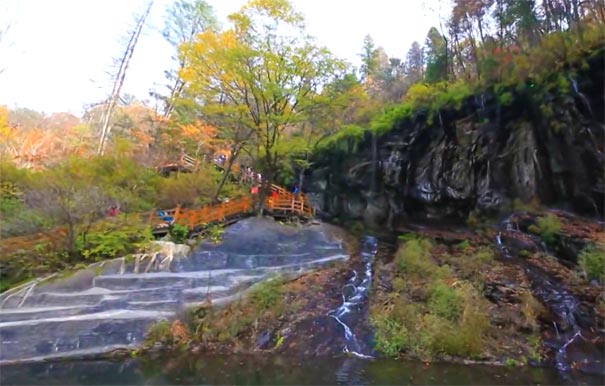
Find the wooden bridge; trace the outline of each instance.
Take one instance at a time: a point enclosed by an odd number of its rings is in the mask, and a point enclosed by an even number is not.
[[[186,172],[190,173],[195,171],[199,168],[200,162],[199,160],[190,156],[186,154],[182,154],[180,158],[176,162],[165,163],[157,167],[157,171],[161,174],[165,176],[169,175],[172,172]]]
[[[254,207],[259,204],[254,196],[245,196],[218,204],[205,206],[200,208],[188,209],[178,206],[174,209],[159,211],[154,210],[142,215],[144,220],[151,225],[155,233],[165,233],[169,225],[176,224],[186,226],[192,231],[196,231],[211,223],[229,223],[254,212]],[[278,218],[295,217],[309,219],[314,216],[314,209],[309,204],[307,198],[304,194],[294,194],[276,185],[271,185],[271,194],[264,200],[263,208],[267,214]]]
[[[255,208],[260,204],[254,196],[248,195],[218,204],[205,206],[198,208],[182,208],[178,206],[172,209],[142,213],[138,214],[139,218],[151,226],[155,235],[166,234],[172,224],[187,226],[191,233],[196,233],[210,224],[229,224],[239,219],[253,214]],[[291,218],[296,217],[308,220],[314,216],[314,210],[309,204],[307,198],[304,194],[294,194],[276,185],[271,185],[271,194],[264,200],[263,207],[266,213],[277,218]],[[0,258],[7,255],[11,255],[21,250],[30,250],[39,246],[59,247],[65,244],[67,233],[66,228],[62,227],[31,235],[0,239]]]

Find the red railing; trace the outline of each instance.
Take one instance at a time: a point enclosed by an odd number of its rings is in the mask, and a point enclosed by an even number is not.
[[[225,222],[229,217],[251,213],[254,208],[254,198],[250,196],[245,196],[222,203],[189,209],[178,206],[172,209],[147,212],[138,214],[139,218],[156,230],[166,228],[175,223],[193,229],[215,222]],[[271,214],[283,214],[310,218],[314,216],[314,209],[308,204],[306,196],[302,193],[294,194],[277,185],[271,185],[271,193],[276,191],[277,195],[271,195],[265,199],[264,208]],[[44,232],[31,235],[0,239],[0,255],[14,254],[20,250],[26,250],[41,246],[58,246],[65,243],[67,232],[65,226]],[[162,212],[162,217],[157,213]],[[172,219],[167,222],[167,218]]]

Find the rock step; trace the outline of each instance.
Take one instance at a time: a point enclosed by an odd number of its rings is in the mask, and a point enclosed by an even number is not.
[[[70,293],[54,292],[45,292],[32,295],[25,301],[24,306],[29,307],[40,307],[45,308],[49,306],[92,306],[105,304],[108,309],[114,301],[127,300],[139,301],[166,300],[171,300],[178,299],[179,293],[185,288],[180,286],[175,286],[171,287],[164,287],[150,288],[128,291],[123,291],[119,290],[115,291],[99,287],[94,287],[84,291]]]
[[[94,311],[95,307],[78,307],[64,306],[62,307],[29,307],[23,308],[3,309],[0,313],[0,323],[11,322],[22,320],[36,320],[54,317],[66,317],[84,314]]]
[[[0,360],[10,360],[18,358],[37,357],[75,350],[114,345],[130,345],[141,341],[149,327],[158,320],[164,318],[168,319],[175,314],[171,312],[118,310],[66,317],[60,317],[32,320],[0,323],[0,343],[2,347],[0,354]]]
[[[235,269],[218,269],[192,272],[159,272],[143,274],[136,274],[132,273],[120,275],[103,275],[95,277],[93,281],[93,286],[111,290],[132,290],[179,286],[182,287],[200,287],[211,284],[232,274],[241,272],[241,270]]]

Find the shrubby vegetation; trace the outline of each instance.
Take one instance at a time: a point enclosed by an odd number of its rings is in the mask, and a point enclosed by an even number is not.
[[[579,265],[586,275],[586,277],[590,280],[594,279],[600,281],[601,284],[605,283],[605,243],[599,243],[599,244],[586,247],[580,254],[579,259]]]
[[[540,235],[544,241],[548,244],[552,244],[555,240],[559,233],[561,229],[561,223],[559,219],[553,214],[547,214],[546,216],[538,217],[535,225],[532,225],[527,229],[531,232]]]
[[[409,237],[398,250],[395,259],[397,271],[391,282],[394,291],[387,306],[374,306],[371,311],[371,320],[376,330],[376,348],[388,356],[396,357],[403,354],[425,358],[430,358],[441,355],[450,355],[468,357],[479,356],[484,348],[484,339],[489,329],[488,306],[480,291],[469,282],[453,280],[453,272],[449,265],[438,265],[431,255],[432,245],[428,240],[421,238]],[[490,251],[481,249],[467,256],[469,260],[474,261],[474,270],[478,270],[484,264],[491,260]]]
[[[90,262],[127,255],[141,249],[153,238],[147,220],[151,209],[170,209],[180,203],[183,207],[194,207],[209,203],[214,195],[222,175],[212,166],[203,164],[196,173],[180,174],[162,178],[155,170],[119,153],[89,158],[70,157],[50,168],[38,170],[30,170],[16,167],[13,162],[0,161],[0,226],[3,238],[47,232],[51,237],[61,231],[65,231],[65,242],[55,243],[44,242],[32,246],[35,250],[18,251],[12,254],[3,253],[1,259],[3,289],[27,279],[70,267],[81,262]],[[242,189],[229,182],[225,186],[225,190],[234,197],[241,194]],[[179,233],[178,224],[172,232],[177,242],[182,242],[186,236]],[[119,207],[119,215],[109,216],[111,207]]]

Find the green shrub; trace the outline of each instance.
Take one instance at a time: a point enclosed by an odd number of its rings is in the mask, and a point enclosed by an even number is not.
[[[350,228],[352,233],[360,234],[364,232],[364,227],[363,222],[359,221],[356,221],[351,224]]]
[[[479,219],[476,214],[472,213],[470,213],[466,221],[467,226],[471,228],[476,228],[479,224]]]
[[[395,257],[396,264],[401,271],[409,274],[422,275],[430,275],[436,268],[436,264],[431,260],[430,251],[432,246],[428,240],[422,239],[413,239],[404,243],[399,249]]]
[[[525,258],[529,258],[531,255],[531,253],[527,250],[524,249],[519,252],[519,257]]]
[[[266,310],[279,310],[283,305],[283,286],[285,281],[284,278],[278,277],[268,279],[264,282],[260,283],[254,287],[250,294],[249,299],[258,314],[259,314]]]
[[[512,103],[513,99],[513,94],[510,92],[503,92],[502,94],[498,95],[498,102],[503,105],[506,106],[510,105]]]
[[[91,230],[85,234],[79,235],[76,240],[76,249],[82,257],[88,260],[98,260],[123,256],[138,251],[150,241],[153,240],[151,229],[145,224],[125,220],[125,218],[118,218],[114,220],[105,221],[94,224]]]
[[[163,208],[173,208],[180,204],[184,207],[194,207],[208,204],[215,193],[221,176],[219,172],[204,164],[204,168],[196,173],[181,173],[162,179],[159,188],[159,196],[157,206]]]
[[[428,328],[428,333],[433,332],[432,343],[431,348],[434,355],[439,353],[456,356],[465,357],[471,357],[480,355],[484,348],[484,341],[486,333],[489,327],[488,307],[478,291],[468,284],[464,284],[456,290],[456,295],[463,306],[462,311],[457,322],[446,321],[433,319],[434,328]]]
[[[491,262],[494,258],[494,253],[492,249],[488,247],[479,247],[473,254],[473,259],[479,262],[480,263],[486,263]]]
[[[170,228],[170,235],[173,242],[182,244],[186,242],[189,234],[189,228],[186,226],[174,223]]]
[[[43,215],[39,211],[29,208],[26,204],[19,200],[10,198],[0,198],[0,228],[2,237],[10,237],[36,233],[49,228],[53,225],[53,219]]]
[[[597,245],[589,246],[583,249],[579,256],[579,264],[589,280],[595,279],[600,281],[601,283],[605,283],[605,243],[600,243]]]
[[[221,241],[223,233],[224,233],[224,228],[219,224],[214,224],[209,226],[207,230],[208,234],[208,238],[214,243],[218,243]]]
[[[410,335],[407,328],[399,321],[387,316],[381,316],[370,320],[375,330],[374,338],[375,340],[375,348],[389,357],[396,357],[401,352],[403,352],[410,347]]]
[[[546,243],[552,243],[561,230],[561,223],[555,215],[551,214],[547,214],[546,216],[537,218],[537,224],[540,230],[540,234],[543,239]]]
[[[461,300],[456,291],[456,290],[439,281],[431,287],[428,303],[429,311],[433,314],[451,321],[455,321],[460,314],[462,307]]]
[[[470,248],[470,244],[468,240],[465,240],[461,242],[457,245],[457,249],[458,248],[462,250],[468,250],[466,249]]]
[[[159,342],[169,343],[172,339],[171,323],[166,320],[162,320],[152,325],[145,337],[145,341],[147,345],[152,345]]]
[[[395,277],[392,282],[392,286],[394,291],[398,292],[402,292],[405,288],[405,281],[403,278],[399,277]]]

